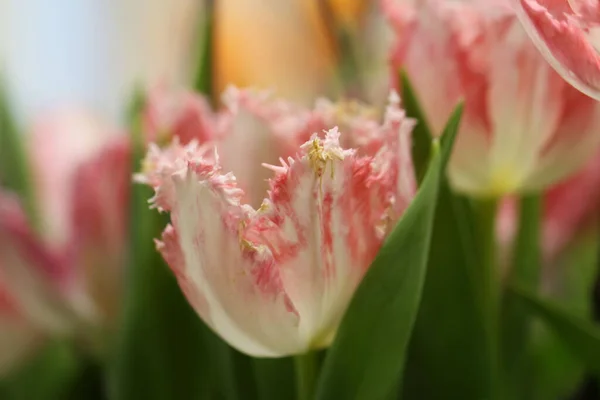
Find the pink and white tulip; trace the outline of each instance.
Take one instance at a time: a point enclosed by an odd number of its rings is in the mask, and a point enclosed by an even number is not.
[[[101,345],[95,339],[113,326],[117,315],[125,251],[126,217],[131,170],[128,141],[122,136],[110,136],[110,132],[84,113],[54,114],[36,126],[31,136],[27,137],[35,187],[41,216],[40,227],[33,227],[14,196],[0,190],[0,279],[20,315],[39,337],[57,335],[73,335],[93,346]],[[0,324],[0,336],[5,335]]]
[[[591,157],[600,141],[600,104],[571,87],[552,69],[535,48],[512,10],[493,2],[427,1],[414,6],[397,6],[389,0],[384,3],[397,34],[397,41],[391,59],[393,77],[402,67],[407,71],[433,132],[439,133],[455,104],[461,99],[466,103],[460,129],[449,167],[450,180],[455,189],[477,197],[492,197],[540,190],[561,180],[578,169]]]
[[[217,121],[211,141],[199,142],[194,140],[183,146],[177,139],[168,148],[151,147],[145,162],[146,169],[137,178],[157,190],[152,205],[171,214],[171,223],[165,230],[157,247],[174,272],[186,297],[203,320],[230,344],[241,351],[254,356],[275,357],[301,353],[329,345],[354,291],[389,232],[414,196],[415,186],[410,155],[410,135],[414,122],[406,117],[393,97],[381,124],[361,106],[346,107],[324,102],[314,110],[302,110],[283,102],[270,100],[267,95],[230,89],[226,96],[226,109],[214,117]],[[279,158],[279,165],[270,165]]]
[[[515,0],[515,5],[524,27],[547,60],[565,79],[575,87],[588,95],[600,100],[600,4],[593,0]]]

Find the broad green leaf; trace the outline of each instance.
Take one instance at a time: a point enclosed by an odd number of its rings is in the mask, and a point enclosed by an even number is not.
[[[431,248],[422,301],[410,345],[408,362],[403,381],[403,399],[446,398],[480,399],[487,398],[490,388],[490,358],[484,325],[485,321],[480,300],[480,291],[476,284],[478,278],[474,216],[468,201],[452,192],[444,179],[441,186],[434,222]]]
[[[445,131],[446,139],[441,151],[436,149],[427,174],[416,197],[384,244],[357,290],[342,321],[332,346],[328,351],[317,388],[316,398],[320,400],[337,399],[384,399],[396,388],[403,366],[407,347],[419,306],[426,269],[434,215],[441,180],[448,160],[459,123],[462,107],[458,107],[451,117]]]
[[[0,76],[0,184],[3,187],[12,191],[19,195],[25,211],[31,223],[37,226],[38,218],[34,189],[32,184],[30,166],[26,154],[24,146],[24,136],[20,135],[13,117],[6,88]]]
[[[210,394],[213,398],[225,400],[248,400],[259,399],[256,378],[254,374],[254,368],[253,359],[243,354],[232,348],[213,332],[206,325],[203,338],[205,347],[207,351],[203,361],[204,369],[208,371],[207,375],[210,385]]]
[[[80,360],[73,350],[70,344],[63,341],[53,341],[46,344],[33,359],[28,362],[20,369],[10,376],[2,385],[2,399],[11,400],[62,400],[67,398],[73,384],[77,378],[80,365]]]
[[[525,288],[520,287],[517,285],[511,285],[507,290],[507,295],[514,296],[515,300],[521,303],[526,308],[528,312],[542,320],[561,340],[569,350],[583,362],[584,362],[588,369],[596,373],[600,373],[600,327],[592,322],[569,313],[560,307],[546,300],[539,298],[536,294]]]
[[[415,168],[415,172],[418,182],[421,182],[426,173],[431,151],[432,134],[425,117],[419,105],[417,96],[405,72],[400,72],[400,81],[402,93],[402,105],[408,116],[415,119],[417,123],[413,131],[412,139],[413,143],[412,152],[413,163]]]
[[[478,284],[480,271],[475,218],[470,202],[465,198],[452,192],[446,178],[442,176],[439,197],[436,209],[425,283],[420,307],[409,348],[407,364],[401,390],[403,399],[444,398],[480,399],[486,397],[490,389],[490,355],[484,325],[484,315],[480,299],[482,294]],[[406,74],[401,71],[400,76],[403,106],[409,116],[417,120],[413,135],[413,161],[417,178],[423,178],[430,155],[432,134],[414,91]]]

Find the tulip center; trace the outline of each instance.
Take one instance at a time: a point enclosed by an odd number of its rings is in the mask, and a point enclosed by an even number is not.
[[[519,182],[520,180],[519,175],[512,166],[506,166],[497,167],[492,170],[490,174],[489,184],[486,193],[488,195],[496,197],[514,192],[519,186]]]

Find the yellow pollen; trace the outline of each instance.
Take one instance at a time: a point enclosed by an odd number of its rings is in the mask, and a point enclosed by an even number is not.
[[[150,171],[154,170],[155,166],[155,165],[152,161],[147,158],[146,157],[143,161],[142,159],[141,168],[141,173],[143,173],[144,174],[149,172]]]
[[[315,172],[316,175],[320,178],[326,168],[327,163],[331,162],[335,160],[343,160],[343,158],[333,152],[326,150],[319,139],[315,138],[312,142],[310,151],[308,152],[308,156],[311,166]],[[331,171],[332,179],[334,174],[333,162]]]
[[[251,242],[246,239],[242,238],[240,238],[240,246],[242,250],[246,249],[247,250],[256,250],[256,246]]]
[[[239,222],[238,229],[238,239],[240,246],[241,249],[247,248],[251,248],[253,246],[252,245],[249,241],[244,238],[243,237],[243,232],[246,226],[246,222],[243,220]]]
[[[269,209],[269,205],[267,201],[265,200],[264,199],[257,211],[259,213],[265,212]]]

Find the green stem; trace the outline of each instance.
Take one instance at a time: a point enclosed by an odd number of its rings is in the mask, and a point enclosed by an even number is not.
[[[540,230],[542,206],[541,201],[541,195],[532,195],[524,196],[520,199],[519,220],[519,228],[515,244],[512,269],[510,277],[512,283],[515,283],[533,290],[537,289],[539,278],[540,256]]]
[[[6,87],[2,76],[0,76],[0,184],[18,195],[24,210],[30,223],[36,230],[40,230],[40,224],[38,210],[35,193],[35,188],[32,181],[31,168],[25,146],[24,141],[24,137],[18,130],[11,107]]]
[[[357,47],[355,33],[351,27],[344,26],[341,22],[337,20],[333,9],[330,0],[319,0],[317,3],[324,26],[328,29],[327,34],[337,56],[337,65],[333,84],[338,96],[347,97],[360,98],[365,95],[362,81],[360,59]]]
[[[513,252],[507,284],[515,284],[535,293],[538,289],[541,259],[540,246],[540,230],[542,215],[542,208],[541,195],[535,194],[522,197],[519,201],[519,219],[518,232],[513,247]],[[509,385],[517,393],[522,392],[525,397],[530,397],[523,392],[529,385],[527,369],[527,350],[530,334],[531,319],[529,314],[515,298],[505,293],[502,300],[501,330],[502,334],[502,362],[505,386]]]
[[[500,290],[498,271],[498,266],[496,260],[496,247],[495,226],[498,203],[497,199],[486,199],[480,201],[478,205],[478,211],[481,264],[481,268],[479,276],[480,280],[481,299],[484,315],[486,338],[490,357],[489,374],[490,399],[497,399],[499,387],[498,379],[499,357],[499,339],[498,335],[499,321],[499,298]]]
[[[214,27],[214,2],[210,0],[205,0],[205,7],[201,7],[202,11],[199,24],[197,41],[199,46],[197,66],[194,81],[194,89],[205,96],[212,102],[212,94],[213,59]]]
[[[315,388],[317,379],[317,372],[318,368],[316,354],[315,352],[308,352],[308,353],[296,356],[294,359],[296,379],[297,400],[312,400],[314,397]]]

